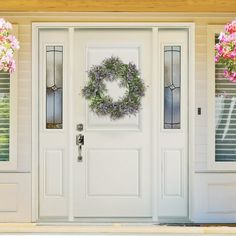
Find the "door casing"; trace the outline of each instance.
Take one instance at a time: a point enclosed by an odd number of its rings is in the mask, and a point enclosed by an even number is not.
[[[189,80],[188,87],[189,99],[188,108],[189,144],[188,153],[189,159],[188,182],[189,188],[188,186],[189,203],[188,220],[191,221],[192,217],[192,195],[194,187],[194,180],[193,182],[194,171],[192,164],[194,161],[195,114],[195,35],[195,23],[160,23],[156,22],[148,23],[87,23],[52,23],[48,22],[46,23],[32,23],[32,222],[36,222],[39,218],[38,206],[39,204],[38,192],[39,178],[38,168],[39,158],[39,132],[38,128],[39,122],[39,94],[38,73],[39,69],[38,64],[38,38],[40,29],[67,28],[69,31],[69,41],[72,42],[73,38],[74,28],[151,28],[153,32],[153,42],[158,41],[158,29],[162,28],[177,29],[188,29],[189,45],[189,67],[188,74]],[[158,222],[158,164],[156,158],[153,157],[157,156],[158,150],[158,146],[156,145],[158,142],[157,132],[154,132],[157,128],[158,115],[154,112],[152,122],[153,131],[152,132],[152,156],[153,161],[152,178],[152,219],[154,222]],[[73,196],[72,192],[69,196],[68,217],[68,221],[74,221],[73,210]],[[69,169],[69,189],[73,189],[73,172],[72,159]],[[152,91],[152,107],[155,112],[158,103],[157,94]],[[154,68],[153,71],[153,77],[158,78],[152,81],[152,86],[158,86],[157,83],[159,75]],[[158,64],[158,58],[157,54],[154,54],[152,59],[154,64]],[[153,50],[158,51],[157,45],[153,43]],[[73,56],[73,51],[71,48],[69,54]],[[69,80],[73,78],[71,72]],[[71,83],[68,88],[72,89]],[[70,141],[71,145],[73,145],[73,140]],[[68,104],[72,104],[69,100]],[[68,108],[72,111],[72,107]],[[73,68],[68,68],[72,71]],[[73,127],[71,127],[71,133]]]

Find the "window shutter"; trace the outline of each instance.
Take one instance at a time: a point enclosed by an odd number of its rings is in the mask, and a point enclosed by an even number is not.
[[[10,76],[9,74],[4,72],[0,72],[0,161],[9,161],[9,138],[10,118]]]

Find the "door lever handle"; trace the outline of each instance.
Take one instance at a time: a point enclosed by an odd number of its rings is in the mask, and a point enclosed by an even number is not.
[[[82,156],[82,147],[84,144],[84,135],[80,134],[76,136],[76,144],[78,147],[78,162],[82,162],[83,157]]]
[[[76,136],[76,145],[80,145],[78,144],[84,145],[84,135],[80,134]]]

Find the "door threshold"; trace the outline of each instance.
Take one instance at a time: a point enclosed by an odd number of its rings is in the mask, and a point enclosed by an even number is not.
[[[43,218],[45,219],[40,219],[37,223],[37,225],[62,225],[62,224],[66,225],[70,225],[89,226],[87,225],[96,226],[122,226],[143,225],[145,226],[157,224],[157,222],[155,222],[150,218],[100,218],[88,217],[84,217],[82,218],[76,218],[75,217],[73,221],[68,221],[68,219],[49,219]]]

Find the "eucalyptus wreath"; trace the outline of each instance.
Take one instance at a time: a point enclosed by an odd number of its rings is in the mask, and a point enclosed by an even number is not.
[[[100,65],[96,65],[92,66],[88,72],[88,81],[86,85],[82,90],[82,94],[89,102],[89,106],[91,110],[95,113],[100,116],[110,116],[110,118],[114,120],[122,118],[126,116],[136,115],[141,108],[141,99],[145,94],[145,86],[143,81],[141,78],[140,73],[135,64],[131,62],[127,64],[123,63],[121,59],[117,57],[112,56],[112,57],[104,59]],[[115,102],[112,97],[107,94],[106,81],[114,81],[117,80],[120,87],[126,88],[125,94],[117,100]]]

